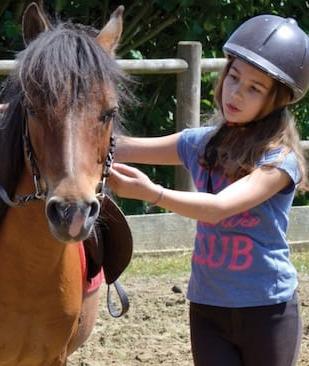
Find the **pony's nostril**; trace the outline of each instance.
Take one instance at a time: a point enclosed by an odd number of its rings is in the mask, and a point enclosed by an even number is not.
[[[62,213],[61,209],[60,204],[57,200],[53,200],[51,199],[48,203],[46,209],[47,216],[51,222],[55,225],[60,225],[62,218]]]
[[[98,216],[100,208],[99,202],[96,200],[95,200],[90,203],[90,209],[89,218],[95,218],[95,220],[97,216]]]
[[[82,216],[86,222],[91,223],[95,221],[99,213],[100,208],[99,201],[95,200],[88,202],[81,201],[73,202],[68,202],[54,198],[51,198],[46,207],[46,214],[51,223],[56,226],[65,225],[69,225],[76,219],[80,220]]]

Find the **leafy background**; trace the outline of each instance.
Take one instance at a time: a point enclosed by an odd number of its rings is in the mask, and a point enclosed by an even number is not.
[[[148,1],[134,0],[115,1],[101,0],[45,0],[44,7],[53,19],[70,20],[78,23],[89,24],[99,29],[108,19],[112,11],[119,5],[123,4],[126,8],[124,16],[124,31],[117,57],[131,59],[163,58],[176,57],[178,42],[188,40],[201,41],[203,49],[203,58],[223,57],[222,45],[234,29],[247,19],[255,15],[266,13],[295,18],[303,29],[309,34],[309,2],[304,0],[206,0],[152,0]],[[155,136],[168,134],[175,131],[176,81],[175,75],[138,76],[135,92],[140,102],[127,110],[125,126],[129,134],[137,136]],[[13,59],[16,53],[23,48],[20,25],[22,12],[31,1],[27,0],[1,0],[0,9],[0,59]],[[216,78],[216,73],[204,73],[202,77],[201,120],[206,119],[213,109],[213,84]],[[141,168],[155,181],[169,187],[174,187],[174,169],[169,167],[145,166]],[[309,139],[309,94],[293,110],[297,118],[299,130],[303,140]],[[127,214],[151,212],[145,203],[132,200],[121,200],[120,203]],[[309,194],[295,197],[294,204],[309,204]]]

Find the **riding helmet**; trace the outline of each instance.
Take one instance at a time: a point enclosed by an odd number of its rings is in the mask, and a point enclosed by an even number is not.
[[[300,28],[295,20],[291,18],[285,18],[273,15],[260,15],[250,19],[245,22],[232,34],[223,47],[224,53],[228,56],[238,57],[255,66],[289,87],[293,93],[290,103],[294,103],[302,98],[306,93],[309,87],[309,38],[305,32]]]

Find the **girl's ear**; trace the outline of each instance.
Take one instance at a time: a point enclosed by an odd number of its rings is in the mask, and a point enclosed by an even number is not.
[[[123,16],[124,6],[121,5],[113,12],[108,23],[104,27],[99,34],[96,39],[99,45],[103,48],[110,54],[113,56],[117,47],[122,33],[123,27]]]
[[[48,19],[41,6],[34,2],[29,4],[24,13],[22,19],[22,32],[23,36],[24,44],[27,47],[29,43],[37,37],[40,33],[51,29],[51,25]]]

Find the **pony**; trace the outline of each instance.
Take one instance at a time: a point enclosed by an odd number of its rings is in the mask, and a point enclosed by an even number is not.
[[[98,261],[92,258],[97,267],[93,273],[100,283],[102,276],[102,266],[108,283],[114,282],[127,264],[128,257],[119,243],[114,246],[113,239],[123,240],[112,231],[123,231],[116,226],[123,220],[112,201],[106,198],[105,182],[113,154],[113,133],[126,88],[121,87],[126,80],[113,57],[122,32],[123,6],[118,7],[100,32],[86,26],[63,23],[52,25],[41,5],[32,2],[25,10],[22,23],[23,37],[26,48],[17,55],[17,67],[5,82],[1,92],[0,100],[3,105],[0,134],[0,259],[0,366],[66,366],[67,357],[79,347],[89,336],[94,326],[98,310],[99,295],[98,286],[90,291],[84,290],[92,280],[85,271],[85,259],[87,252],[98,251],[98,236],[111,243]],[[111,263],[115,250],[126,264],[115,270]],[[106,228],[105,217],[111,217],[112,226]]]

